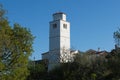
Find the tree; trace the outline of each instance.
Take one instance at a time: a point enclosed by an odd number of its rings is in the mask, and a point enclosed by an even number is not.
[[[115,42],[118,47],[120,47],[120,29],[118,29],[118,30],[114,32],[113,36],[115,40]]]
[[[4,16],[5,11],[3,9],[1,5],[0,8],[0,80],[25,80],[27,76],[29,73],[28,68],[27,70],[28,59],[31,54],[33,50],[32,46],[34,38],[29,29],[25,28],[20,25],[15,23],[13,27],[11,27],[8,21]]]
[[[47,71],[45,62],[43,61],[39,62],[41,61],[38,62],[34,61],[29,61],[28,70],[29,68],[30,74],[27,79],[28,80],[37,80],[42,79],[40,80],[45,80],[45,79],[47,75]]]
[[[120,78],[120,48],[116,48],[118,49],[113,49],[110,53],[110,57],[108,59],[107,65],[107,69],[109,69],[110,73],[108,76],[108,78],[111,78],[108,80],[112,79],[113,80],[119,80]]]

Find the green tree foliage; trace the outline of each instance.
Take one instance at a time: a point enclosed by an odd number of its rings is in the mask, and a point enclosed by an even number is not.
[[[111,70],[110,71],[110,75],[107,77],[109,77],[113,80],[119,80],[120,78],[120,48],[115,48],[117,49],[113,49],[110,53],[111,56],[109,58],[107,64],[107,69]]]
[[[93,57],[92,55],[93,58],[92,59],[90,58],[91,56],[89,55],[85,53],[83,54],[78,54],[76,57],[74,62],[70,63],[61,64],[61,66],[56,68],[50,72],[49,73],[50,77],[51,75],[51,80],[104,80],[103,77],[105,76],[105,72],[107,71],[106,65],[104,65],[105,63],[106,62],[101,59],[103,58]],[[102,62],[99,62],[100,61]]]
[[[25,28],[18,24],[14,24],[14,25],[15,26],[11,27],[8,21],[4,16],[5,11],[3,9],[1,5],[0,7],[0,80],[25,80],[27,75],[29,74],[29,72],[27,68],[28,60],[28,59],[32,52],[33,51],[32,46],[34,37],[32,35],[29,29]]]
[[[45,80],[46,76],[47,76],[47,72],[46,65],[43,63],[37,63],[34,61],[30,61],[28,66],[29,72],[30,70],[30,74],[27,79],[28,80]]]
[[[110,56],[108,60],[108,65],[107,65],[109,70],[110,69],[111,72],[111,75],[110,75],[112,79],[112,80],[119,80],[120,79],[120,28],[117,31],[115,31],[113,36],[115,40],[115,43],[116,43],[115,49],[114,49],[110,52],[111,55]],[[112,75],[112,76],[111,75]]]

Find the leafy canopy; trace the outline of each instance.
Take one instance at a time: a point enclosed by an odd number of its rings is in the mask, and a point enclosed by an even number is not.
[[[30,31],[29,29],[25,28],[18,24],[15,24],[11,27],[7,19],[4,15],[5,13],[5,12],[1,5],[0,8],[0,80],[25,80],[29,72],[28,71],[27,67],[28,61],[28,59],[31,54],[33,50],[32,46],[34,37],[33,36]]]

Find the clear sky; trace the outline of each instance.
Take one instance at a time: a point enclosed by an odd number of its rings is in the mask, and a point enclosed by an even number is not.
[[[113,32],[117,30],[120,25],[120,0],[0,0],[0,3],[2,3],[4,8],[5,9],[9,12],[5,15],[7,16],[9,20],[11,25],[16,22],[30,29],[33,35],[36,36],[33,47],[34,48],[34,52],[31,57],[33,59],[34,56],[37,59],[41,59],[41,53],[45,52],[49,50],[49,22],[52,21],[52,14],[59,11],[63,12],[67,14],[67,19],[71,24],[71,48],[77,49],[81,51],[85,51],[89,49],[92,49],[97,50],[98,47],[102,49],[100,50],[105,50],[109,51],[114,48],[114,45]]]

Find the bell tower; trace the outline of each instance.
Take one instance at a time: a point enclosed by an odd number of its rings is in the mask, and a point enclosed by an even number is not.
[[[49,38],[49,51],[50,51],[53,50],[51,51],[55,50],[59,50],[63,48],[68,49],[70,49],[70,23],[66,21],[66,14],[65,14],[61,12],[53,14],[53,21],[50,22],[50,31],[49,35],[50,33]]]
[[[54,67],[56,65],[63,62],[67,62],[68,61],[67,58],[63,57],[66,55],[67,56],[70,52],[70,24],[67,20],[66,22],[66,14],[61,12],[60,12],[53,14],[53,21],[50,22],[49,35],[49,57],[50,55],[49,59],[49,63],[48,68],[50,69]],[[67,53],[64,53],[65,52]]]

